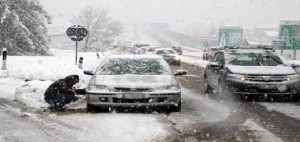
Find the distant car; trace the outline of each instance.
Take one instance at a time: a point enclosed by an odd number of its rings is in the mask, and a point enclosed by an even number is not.
[[[215,53],[220,49],[218,47],[212,47],[210,48],[203,53],[203,60],[210,60],[214,57]]]
[[[145,54],[154,54],[155,49],[159,48],[163,48],[159,46],[149,46],[151,47],[147,47],[145,50]]]
[[[172,48],[180,55],[182,55],[182,49],[179,45],[178,47],[174,46]]]
[[[275,52],[270,50],[266,50],[257,48],[250,49],[251,48],[239,49],[222,50],[217,52],[210,63],[206,67],[204,77],[207,83],[207,92],[211,92],[215,89],[218,94],[231,94],[238,95],[244,99],[255,98],[259,98],[266,97],[264,98],[275,97],[288,97],[294,101],[298,101],[300,97],[299,91],[300,87],[299,83],[300,79],[299,74],[296,69],[300,66],[295,65],[291,66],[286,63],[284,59]]]
[[[175,50],[171,48],[158,48],[154,50],[154,54],[159,55],[161,55],[164,59],[165,61],[171,65],[173,65],[180,66],[181,62],[180,58]]]
[[[113,55],[104,60],[95,72],[87,71],[83,71],[86,75],[93,75],[89,82],[86,89],[87,95],[87,109],[92,110],[97,107],[101,108],[116,107],[157,107],[170,108],[174,111],[181,111],[181,88],[175,76],[186,74],[186,71],[177,71],[173,73],[169,66],[161,56],[153,55]]]
[[[135,49],[135,52],[133,53],[138,54],[143,54],[144,53],[146,48],[151,46],[149,45],[151,44],[134,44],[133,48]]]

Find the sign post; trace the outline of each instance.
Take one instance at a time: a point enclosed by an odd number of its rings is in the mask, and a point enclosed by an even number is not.
[[[82,41],[84,37],[86,37],[88,33],[87,29],[84,27],[80,25],[74,25],[70,27],[69,27],[66,32],[67,36],[69,36],[71,39],[72,40],[76,42],[76,46],[75,61],[75,65],[77,65],[77,59],[78,45],[78,41]]]
[[[7,55],[7,49],[5,48],[3,48],[2,53],[3,57],[2,68],[0,69],[5,70],[6,69],[6,65]]]

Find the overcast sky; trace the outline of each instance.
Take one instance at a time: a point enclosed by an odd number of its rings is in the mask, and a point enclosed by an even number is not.
[[[39,0],[53,20],[53,26],[59,26],[68,27],[70,19],[73,15],[79,12],[83,7],[90,6],[96,7],[100,6],[108,9],[111,16],[123,23],[151,23],[164,22],[173,27],[183,28],[187,26],[213,23],[222,26],[242,26],[246,28],[261,27],[278,27],[280,20],[300,20],[300,0]]]

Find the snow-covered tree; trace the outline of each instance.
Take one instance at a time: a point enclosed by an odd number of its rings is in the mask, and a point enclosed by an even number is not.
[[[46,23],[50,23],[51,18],[47,14],[37,0],[0,0],[0,49],[7,48],[10,55],[48,55],[48,49],[45,38],[46,36],[47,30],[45,26]]]
[[[81,46],[82,44],[81,50],[84,51],[97,51],[105,48],[105,46],[113,42],[116,37],[121,33],[122,29],[122,28],[121,24],[117,21],[108,16],[108,10],[103,8],[99,8],[87,7],[80,11],[78,15],[75,15],[71,22],[75,25],[81,25],[88,29],[89,34],[83,40]]]

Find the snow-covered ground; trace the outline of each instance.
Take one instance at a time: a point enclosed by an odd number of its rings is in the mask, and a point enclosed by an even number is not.
[[[147,114],[125,113],[115,113],[83,114],[79,113],[70,115],[61,115],[51,114],[44,116],[46,119],[39,118],[40,116],[33,114],[27,114],[33,121],[56,129],[64,135],[73,134],[79,141],[151,141],[153,138],[162,137],[169,133],[166,128],[166,124],[162,124],[159,118],[163,117],[174,123],[178,123],[176,129],[182,130],[186,126],[201,122],[203,123],[208,122],[221,121],[227,118],[230,114],[230,109],[221,103],[210,99],[204,96],[198,96],[191,93],[183,88],[184,100],[189,101],[186,107],[197,108],[208,108],[202,111],[195,109],[190,109],[194,111],[188,111],[184,110],[179,113],[173,113],[169,115],[161,114]],[[71,50],[58,50],[52,49],[53,56],[44,57],[22,56],[9,56],[7,62],[7,70],[0,70],[0,98],[4,98],[10,100],[14,100],[36,109],[44,108],[49,105],[44,102],[43,95],[48,86],[55,80],[63,78],[68,75],[73,74],[78,74],[80,78],[79,88],[83,88],[91,76],[83,75],[83,70],[94,70],[104,57],[112,53],[100,53],[100,59],[98,59],[95,52],[89,53],[78,52],[78,57],[84,57],[83,69],[79,69],[75,64],[75,51]],[[292,110],[300,110],[300,106],[287,103],[285,105],[273,103],[261,103],[259,104],[265,106],[271,111],[277,111],[293,118],[299,119],[300,112]],[[250,119],[244,123],[244,126],[256,131],[256,135],[263,141],[282,141]],[[204,68],[208,62],[201,59],[203,53],[200,51],[184,50],[184,54],[180,58],[184,62],[196,65]],[[72,103],[67,107],[76,108],[85,108],[84,96],[76,103]],[[151,42],[155,39],[152,39],[147,35],[143,33],[138,36],[148,39],[144,42]],[[300,61],[294,61],[292,62],[300,63]],[[3,139],[0,134],[0,141]],[[18,109],[15,113],[20,113]],[[12,109],[7,110],[12,112]]]
[[[66,133],[74,134],[78,141],[84,141],[82,140],[93,141],[150,141],[154,138],[162,137],[169,134],[164,123],[159,121],[161,117],[163,118],[167,118],[171,121],[178,123],[178,129],[183,129],[187,126],[197,122],[197,121],[208,122],[221,121],[225,119],[229,116],[229,109],[207,98],[200,98],[190,94],[187,89],[183,91],[185,100],[198,101],[202,101],[205,106],[214,109],[219,116],[215,117],[216,114],[208,112],[204,113],[199,111],[188,112],[181,114],[174,113],[168,117],[164,114],[145,114],[123,113],[109,113],[89,114],[81,113],[69,115],[63,115],[49,114],[46,118],[48,119],[40,119],[38,115],[28,113],[26,116],[30,117],[30,120],[53,128],[54,129],[59,129],[63,134]],[[83,69],[79,69],[75,64],[75,52],[71,50],[51,50],[54,56],[39,57],[27,56],[8,56],[7,70],[0,70],[0,93],[1,91],[0,99],[3,98],[16,101],[38,110],[43,109],[48,107],[48,105],[44,100],[44,93],[48,86],[56,80],[71,74],[78,74],[80,77],[80,82],[78,87],[83,88],[91,76],[83,75],[83,70],[91,70],[95,68],[105,56],[110,55],[110,53],[99,54],[103,57],[97,60],[96,53],[78,53],[78,57],[83,57],[84,59]],[[67,108],[74,109],[85,109],[85,104],[84,97],[81,97],[80,101],[69,104]],[[68,127],[59,126],[57,123],[49,120],[57,120],[64,125],[67,125]],[[12,110],[15,108],[4,108],[15,113],[22,113],[18,110]],[[193,106],[198,108],[199,103],[194,102]],[[194,117],[195,114],[199,114],[199,117]]]
[[[256,135],[256,140],[263,142],[283,142],[280,138],[276,137],[276,136],[265,129],[256,123],[252,120],[251,119],[247,119],[244,123],[243,126],[250,128],[248,129],[254,131],[255,137]]]

